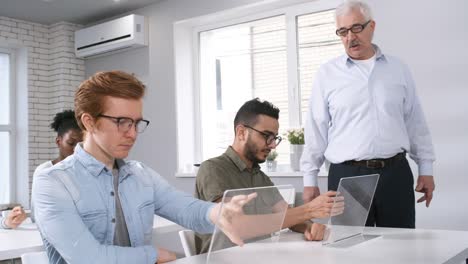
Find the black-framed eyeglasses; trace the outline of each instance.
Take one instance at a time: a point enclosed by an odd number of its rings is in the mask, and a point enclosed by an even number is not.
[[[358,33],[362,32],[365,28],[371,21],[372,20],[369,20],[363,24],[354,24],[349,28],[347,28],[343,27],[336,30],[336,35],[342,37],[346,37],[348,33],[348,31],[351,31],[353,33]]]
[[[141,133],[146,129],[150,122],[150,121],[142,119],[138,120],[134,120],[130,118],[126,117],[115,117],[102,114],[99,114],[98,117],[108,118],[109,119],[113,120],[116,124],[118,128],[119,132],[126,133],[135,125],[135,128],[136,132]]]
[[[265,140],[267,146],[272,144],[274,142],[276,146],[279,145],[282,140],[282,137],[278,135],[275,135],[273,134],[260,131],[250,126],[244,124],[243,126],[253,130],[257,132],[263,136]]]

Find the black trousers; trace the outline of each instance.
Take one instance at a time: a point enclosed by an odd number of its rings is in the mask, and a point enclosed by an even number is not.
[[[380,174],[379,180],[367,220],[366,226],[388,227],[409,228],[415,228],[415,205],[414,182],[413,175],[409,166],[408,162],[406,158],[392,162],[383,168],[378,169],[368,168],[364,166],[344,164],[331,164],[329,172],[328,185],[328,190],[337,190],[340,179],[346,177],[373,174]]]

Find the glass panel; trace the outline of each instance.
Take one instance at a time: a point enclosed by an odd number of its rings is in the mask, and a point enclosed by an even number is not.
[[[335,23],[334,9],[326,11],[303,15],[297,17],[298,51],[299,74],[302,122],[304,122],[307,111],[310,94],[315,75],[318,70],[320,65],[333,58],[344,53],[344,48],[339,38],[335,33],[336,28]]]
[[[234,138],[233,120],[237,111],[244,102],[256,97],[271,102],[281,109],[279,121],[281,127],[289,127],[287,75],[286,37],[285,16],[277,16],[221,28],[200,33],[200,100],[202,144],[202,156],[203,160],[222,154]],[[281,143],[278,150],[279,154],[278,163],[288,163],[288,149]]]
[[[9,124],[10,120],[10,63],[10,58],[9,54],[0,53],[0,125],[5,125]]]
[[[1,145],[0,152],[0,204],[10,203],[10,137],[9,132],[0,132],[0,147]]]
[[[283,222],[288,206],[287,202],[294,198],[294,188],[288,184],[284,186],[277,186],[254,188],[231,190],[225,192],[222,200],[221,211],[218,218],[215,230],[213,234],[207,258],[207,263],[227,263],[217,251],[236,246],[226,234],[231,234],[230,237],[235,237],[244,243],[243,247],[252,247],[259,243],[273,243],[278,242]],[[232,209],[235,204],[239,204],[238,200],[249,196],[251,200],[244,204],[241,210],[235,213]],[[242,248],[240,248],[238,254],[242,255]],[[262,247],[268,248],[268,244]]]
[[[324,245],[338,242],[358,235],[362,235],[368,215],[379,177],[379,174],[368,175],[343,178],[341,178],[337,191],[339,195],[344,197],[344,202],[345,206],[342,214],[330,217],[328,223],[328,237],[323,242]]]

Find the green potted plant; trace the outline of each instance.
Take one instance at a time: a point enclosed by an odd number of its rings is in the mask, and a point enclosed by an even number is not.
[[[266,158],[267,171],[276,171],[277,164],[276,157],[278,156],[278,152],[277,154],[276,150],[272,150],[268,155]]]
[[[284,134],[287,138],[291,145],[303,145],[305,144],[304,137],[304,128],[299,128],[297,129],[291,129],[287,130],[285,134]]]
[[[299,128],[295,129],[288,129],[284,135],[288,140],[290,144],[290,165],[292,170],[295,171],[299,171],[300,169],[300,160],[302,155],[303,149],[305,143],[304,136],[304,128]]]

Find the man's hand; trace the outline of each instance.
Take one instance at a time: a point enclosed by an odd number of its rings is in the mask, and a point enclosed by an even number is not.
[[[318,187],[316,186],[305,186],[303,192],[303,199],[304,203],[307,203],[311,201],[315,198],[320,195],[320,191]]]
[[[319,241],[323,240],[326,228],[326,226],[322,224],[318,223],[308,223],[307,226],[307,228],[304,233],[305,240],[310,241]]]
[[[163,263],[171,261],[176,260],[176,255],[175,253],[162,248],[157,248],[158,254],[157,262],[155,263]]]
[[[329,191],[324,194],[317,197],[311,201],[304,205],[306,212],[306,216],[308,219],[317,218],[323,218],[337,215],[341,214],[344,210],[344,197],[342,196],[335,197],[337,192],[333,191]]]
[[[435,188],[435,186],[433,176],[421,175],[420,175],[417,180],[417,185],[415,189],[415,191],[419,192],[424,193],[424,196],[420,197],[417,201],[419,203],[426,201],[426,207],[429,207],[431,201],[433,197],[433,192]]]
[[[239,219],[244,213],[242,209],[244,205],[248,203],[253,199],[257,197],[257,193],[252,193],[248,195],[239,195],[232,197],[230,201],[225,203],[224,204],[221,215],[219,215],[221,208],[221,203],[217,204],[210,213],[210,220],[214,223],[219,226],[226,236],[234,243],[240,246],[242,246],[244,243],[238,232],[240,228],[235,226],[234,220]]]
[[[8,215],[5,222],[6,226],[13,229],[18,227],[26,218],[26,214],[24,210],[19,206],[17,206],[13,208],[13,209]]]

